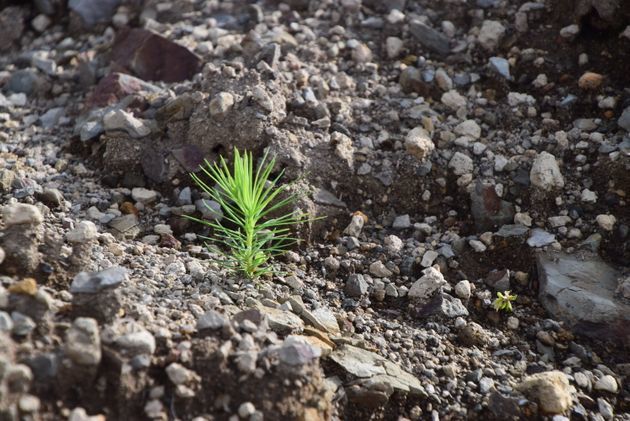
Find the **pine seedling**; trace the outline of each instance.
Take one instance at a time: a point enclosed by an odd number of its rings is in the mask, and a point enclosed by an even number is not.
[[[288,192],[289,184],[277,184],[284,171],[274,178],[270,177],[275,165],[275,157],[268,161],[266,153],[256,170],[251,152],[241,153],[235,148],[231,169],[222,155],[218,161],[212,164],[206,160],[200,171],[217,187],[211,187],[196,174],[191,174],[194,182],[216,202],[221,206],[223,217],[221,222],[188,217],[213,229],[213,233],[209,240],[227,250],[208,244],[209,249],[218,253],[223,258],[219,263],[230,270],[242,273],[251,279],[273,272],[268,263],[270,259],[285,252],[290,245],[297,243],[297,239],[291,236],[291,228],[297,224],[307,221],[309,216],[304,213],[285,213],[280,216],[272,216],[280,210],[295,203],[298,195]]]
[[[508,290],[503,293],[501,292],[497,292],[497,298],[494,300],[493,305],[495,311],[499,311],[512,312],[513,310],[511,301],[516,301],[517,295],[511,295],[511,291]]]

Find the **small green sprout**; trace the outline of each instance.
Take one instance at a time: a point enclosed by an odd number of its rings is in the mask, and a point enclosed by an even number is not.
[[[295,244],[298,240],[290,236],[292,226],[309,220],[306,213],[288,213],[272,217],[273,213],[296,202],[298,196],[288,192],[289,184],[277,185],[283,171],[272,180],[270,177],[275,165],[275,158],[268,161],[266,153],[256,170],[251,152],[241,153],[235,148],[231,169],[223,157],[213,164],[206,161],[201,170],[216,187],[210,187],[196,174],[191,174],[193,181],[216,202],[221,206],[224,215],[221,222],[188,217],[213,229],[213,236],[208,239],[228,248],[227,252],[208,245],[209,249],[221,255],[223,260],[219,262],[222,266],[236,272],[241,272],[251,279],[274,272],[267,264],[271,258],[284,253],[289,246]]]
[[[517,295],[511,295],[511,291],[507,290],[505,293],[497,292],[497,297],[492,304],[496,311],[500,311],[500,310],[508,312],[512,312],[513,310],[511,301],[516,301]]]

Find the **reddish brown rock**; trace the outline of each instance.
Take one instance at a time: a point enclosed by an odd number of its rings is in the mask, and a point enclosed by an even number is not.
[[[161,90],[158,87],[133,76],[122,73],[112,73],[100,80],[100,81],[86,101],[87,107],[102,107],[114,104],[126,96],[143,91],[148,92],[157,92]]]
[[[200,58],[195,54],[183,46],[167,39],[156,33],[140,28],[136,28],[129,30],[124,30],[119,33],[112,48],[111,60],[117,65],[144,80],[171,82],[178,82],[189,79],[198,72],[200,65]]]

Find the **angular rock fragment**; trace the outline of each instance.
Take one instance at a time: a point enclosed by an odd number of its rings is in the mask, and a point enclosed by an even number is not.
[[[555,317],[567,322],[575,332],[601,339],[605,338],[630,345],[630,331],[628,327],[630,320],[630,306],[619,297],[615,295],[620,275],[617,269],[607,264],[595,255],[571,255],[563,253],[542,253],[537,255],[537,263],[540,286],[539,298],[546,309]]]
[[[148,30],[139,28],[120,31],[112,47],[111,60],[121,67],[127,69],[140,78],[146,81],[180,82],[189,79],[200,70],[200,58],[185,47],[167,39],[158,34]]]

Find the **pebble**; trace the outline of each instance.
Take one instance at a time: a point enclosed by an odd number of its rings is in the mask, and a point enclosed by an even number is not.
[[[131,194],[132,198],[137,202],[144,204],[152,204],[157,200],[158,196],[158,192],[144,188],[140,187],[136,187],[132,189]]]
[[[548,152],[542,151],[536,158],[533,163],[530,173],[530,180],[533,185],[540,188],[545,191],[564,187],[564,179],[561,172],[555,157]]]
[[[605,231],[612,231],[616,223],[616,219],[615,216],[607,214],[601,214],[596,216],[596,221],[600,228],[604,230]]]
[[[454,174],[460,176],[466,174],[472,173],[474,168],[474,161],[467,155],[463,153],[459,152],[455,152],[455,153],[449,162],[448,167],[452,169]]]
[[[151,133],[151,129],[142,121],[134,117],[132,114],[120,109],[110,111],[103,116],[103,126],[105,130],[121,130],[125,132],[133,138],[139,138],[147,136]]]
[[[618,392],[618,384],[614,377],[610,375],[604,375],[599,379],[595,382],[594,389],[596,390],[608,392],[614,394]]]
[[[435,150],[435,146],[428,132],[422,127],[416,127],[407,134],[405,138],[405,146],[408,153],[421,161],[426,159]]]
[[[43,221],[43,217],[40,211],[36,206],[21,203],[17,203],[3,207],[3,218],[4,224],[8,227],[19,225],[40,225]]]
[[[506,31],[506,29],[500,22],[496,21],[488,20],[484,20],[478,35],[478,40],[482,47],[489,51],[494,51],[498,46]]]
[[[467,280],[462,280],[457,283],[454,288],[456,295],[460,298],[464,300],[468,300],[471,296],[471,285],[469,281]]]
[[[80,244],[96,239],[98,235],[98,230],[96,226],[93,222],[89,221],[80,221],[74,229],[70,231],[66,234],[66,238],[68,242]]]

